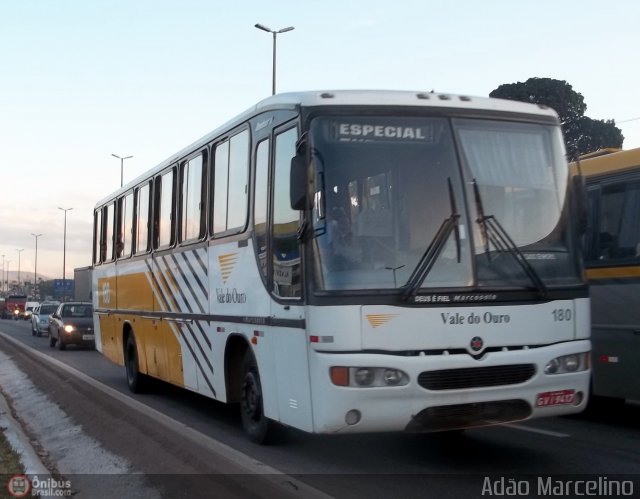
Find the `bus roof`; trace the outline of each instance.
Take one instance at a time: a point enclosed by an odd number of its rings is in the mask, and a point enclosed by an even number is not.
[[[556,116],[556,112],[546,106],[530,104],[511,100],[417,91],[367,90],[326,90],[324,91],[315,91],[295,92],[279,94],[269,97],[261,101],[251,110],[258,112],[272,107],[291,106],[313,107],[318,106],[362,105],[440,107],[476,110],[487,110]]]
[[[627,150],[607,149],[600,150],[580,157],[579,166],[580,172],[587,177],[601,174],[619,172],[629,169],[640,168],[640,148]],[[578,162],[573,162],[570,166],[572,175],[578,173]]]
[[[370,90],[324,90],[320,91],[308,91],[277,94],[264,99],[152,168],[97,203],[97,207],[125,192],[183,157],[210,142],[226,131],[260,113],[275,110],[289,109],[294,110],[300,107],[335,106],[373,106],[443,108],[462,110],[511,113],[544,117],[557,120],[557,113],[547,106],[502,99],[420,91]]]

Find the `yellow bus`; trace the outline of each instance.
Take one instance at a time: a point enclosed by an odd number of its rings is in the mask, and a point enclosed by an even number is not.
[[[585,259],[590,288],[592,311],[593,377],[593,395],[618,399],[631,399],[640,400],[640,148],[630,150],[606,149],[581,157],[580,162],[571,165],[573,172],[580,171],[586,178],[589,206],[589,223],[584,242]]]
[[[92,291],[96,316],[96,346],[105,356],[124,366],[130,390],[139,391],[147,377],[158,378],[223,402],[239,403],[242,425],[252,441],[264,442],[274,422],[319,434],[394,431],[445,431],[579,412],[586,405],[590,379],[589,300],[571,202],[571,185],[558,116],[550,108],[505,100],[409,91],[321,91],[271,96],[96,203]]]

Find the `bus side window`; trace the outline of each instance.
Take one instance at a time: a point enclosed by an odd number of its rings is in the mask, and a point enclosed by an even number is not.
[[[96,210],[94,217],[94,255],[93,263],[98,264],[103,261],[102,254],[102,249],[101,245],[102,239],[102,208]]]
[[[196,156],[183,164],[182,168],[181,185],[181,234],[180,241],[186,241],[199,239],[203,236],[204,226],[204,218],[203,201],[204,197],[203,186],[204,162],[202,153]]]
[[[639,256],[640,242],[640,226],[637,221],[640,217],[640,182],[622,182],[617,184],[604,187],[602,191],[600,206],[600,215],[597,230],[598,238],[597,260],[630,260]]]
[[[156,177],[155,186],[155,196],[156,210],[154,213],[154,239],[156,248],[167,247],[174,243],[174,219],[173,215],[174,211],[174,188],[175,168],[173,167]]]
[[[107,206],[104,217],[103,222],[105,226],[103,244],[104,246],[103,261],[111,261],[114,257],[114,242],[115,216],[115,202],[111,202]]]
[[[150,190],[150,186],[149,182],[146,182],[136,190],[136,202],[134,231],[135,241],[135,253],[140,254],[144,253],[148,250],[149,234]]]

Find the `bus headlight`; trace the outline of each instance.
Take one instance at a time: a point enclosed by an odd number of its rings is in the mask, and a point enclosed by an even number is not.
[[[545,374],[559,374],[577,372],[587,370],[589,366],[588,360],[589,352],[567,355],[555,358],[548,362],[544,370]]]
[[[330,368],[330,378],[333,384],[337,386],[341,386],[360,387],[364,388],[371,387],[386,387],[407,385],[409,382],[409,376],[402,371],[397,369],[384,367],[356,367],[334,366]]]
[[[364,386],[368,386],[373,383],[375,374],[374,369],[368,368],[357,368],[355,372],[354,378],[357,385]]]
[[[74,331],[74,326],[70,325],[65,325],[64,327],[64,331],[68,333],[70,333]]]
[[[402,371],[395,369],[385,369],[383,376],[384,383],[391,386],[400,384],[402,382],[404,373]]]

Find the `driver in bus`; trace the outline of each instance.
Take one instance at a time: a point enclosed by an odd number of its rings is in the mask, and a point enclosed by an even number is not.
[[[354,240],[350,220],[342,207],[334,206],[329,212],[326,235],[330,258],[330,268],[343,269],[349,268],[359,260],[359,253]]]

